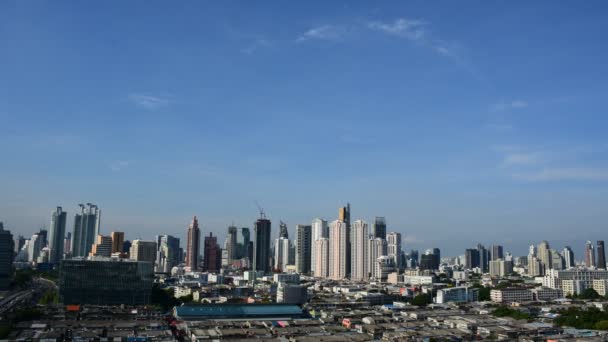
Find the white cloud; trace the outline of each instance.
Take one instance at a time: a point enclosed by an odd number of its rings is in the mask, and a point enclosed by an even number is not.
[[[556,167],[552,168],[547,168],[537,171],[513,173],[514,179],[529,181],[604,181],[608,180],[608,169],[604,168],[569,167]]]
[[[538,164],[542,159],[539,153],[510,153],[505,156],[503,161],[503,165],[509,166],[522,165],[531,165]]]
[[[324,25],[310,29],[297,38],[295,42],[302,42],[310,40],[321,40],[336,41],[342,39],[346,31],[343,27],[339,26],[331,25]]]
[[[126,168],[131,164],[131,161],[123,160],[117,160],[119,161],[114,161],[109,164],[109,168],[113,171],[116,172]]]
[[[368,23],[368,28],[391,35],[393,35],[415,41],[419,41],[427,37],[426,23],[421,20],[416,20],[401,18],[391,23],[373,22]]]
[[[168,105],[170,101],[167,97],[163,97],[144,94],[129,94],[129,100],[138,106],[147,109],[156,109]]]
[[[520,109],[524,108],[528,106],[528,103],[522,100],[514,100],[512,101],[504,102],[499,102],[493,105],[492,106],[492,110],[495,111],[504,111],[514,109]]]

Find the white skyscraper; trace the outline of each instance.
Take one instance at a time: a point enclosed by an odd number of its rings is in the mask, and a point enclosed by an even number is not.
[[[311,226],[312,226],[311,262],[311,272],[314,273],[316,265],[316,256],[317,254],[315,249],[316,247],[315,241],[322,238],[329,238],[329,231],[327,221],[319,218],[315,218],[312,222]]]
[[[381,274],[377,273],[378,269],[376,266],[379,257],[387,255],[387,243],[385,239],[379,238],[369,239],[368,243],[367,268],[371,274],[371,278],[378,280],[381,278]]]
[[[316,263],[315,267],[314,276],[320,278],[329,278],[329,238],[321,238],[314,241],[315,249],[315,263]]]
[[[389,232],[387,235],[387,255],[393,259],[395,267],[400,268],[400,259],[402,248],[402,243],[401,234],[396,232]]]
[[[347,274],[347,254],[349,249],[347,245],[348,243],[347,225],[344,221],[336,220],[331,223],[329,230],[329,278],[336,280],[340,280],[346,278]]]
[[[275,258],[274,268],[283,271],[287,270],[287,265],[289,265],[292,258],[293,249],[290,240],[283,237],[281,237],[275,240]]]
[[[353,222],[351,230],[351,279],[356,280],[364,280],[368,278],[367,257],[367,243],[369,239],[368,228],[368,224],[364,221],[358,220]]]

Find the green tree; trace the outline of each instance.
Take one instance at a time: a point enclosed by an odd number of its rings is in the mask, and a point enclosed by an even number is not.
[[[608,320],[603,320],[596,323],[595,322],[594,328],[597,330],[608,330]]]
[[[422,293],[420,294],[419,294],[412,299],[412,304],[418,306],[425,306],[429,303],[431,302],[430,299],[430,297],[426,294]]]
[[[602,297],[597,293],[597,291],[592,288],[587,288],[589,289],[585,289],[579,296],[580,299],[598,299]]]
[[[43,296],[39,299],[39,304],[46,305],[53,304],[57,304],[59,300],[57,290],[53,289],[45,292]]]

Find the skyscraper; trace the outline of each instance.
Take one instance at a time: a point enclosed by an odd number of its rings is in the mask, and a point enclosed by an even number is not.
[[[380,238],[385,239],[387,238],[386,233],[386,221],[384,217],[375,217],[375,219],[374,223],[372,227],[372,231],[371,233],[374,238]]]
[[[155,241],[145,241],[137,239],[132,242],[130,253],[130,259],[138,261],[146,261],[150,262],[154,265],[156,258],[156,253],[157,247]]]
[[[210,231],[209,236],[205,236],[204,243],[204,270],[209,272],[213,272],[218,273],[221,267],[221,250],[217,242],[217,237],[213,236]]]
[[[330,224],[329,231],[329,278],[336,280],[341,280],[347,277],[347,265],[348,261],[347,254],[350,248],[348,248],[349,243],[347,234],[348,230],[346,222],[339,220],[335,220]]]
[[[280,227],[279,234],[279,238],[283,238],[288,239],[289,237],[287,224],[285,222],[281,221],[280,222]]]
[[[44,241],[42,236],[38,234],[33,234],[30,240],[29,239],[28,250],[28,261],[31,262],[36,262],[41,251],[44,246],[43,245],[43,241]]]
[[[585,247],[585,265],[590,268],[596,266],[595,254],[594,247],[591,241],[587,241]]]
[[[12,266],[14,255],[14,245],[13,236],[10,231],[4,229],[3,223],[0,221],[0,290],[7,290],[11,282],[12,270]]]
[[[101,210],[95,205],[87,202],[87,206],[79,204],[81,211],[75,215],[74,226],[72,237],[72,255],[76,257],[83,257],[88,256],[96,237],[100,231],[100,224]]]
[[[381,280],[381,275],[377,273],[380,269],[375,266],[377,266],[377,262],[380,257],[386,256],[387,252],[387,243],[385,239],[379,238],[371,238],[368,242],[367,270],[370,275],[370,277],[376,280]]]
[[[483,273],[488,272],[489,268],[489,255],[488,251],[483,245],[479,244],[478,244],[477,248],[479,252],[479,266]]]
[[[303,274],[308,274],[311,270],[311,266],[312,234],[312,227],[309,225],[302,225],[298,224],[296,227],[296,250],[295,254],[296,272]]]
[[[197,271],[199,268],[200,244],[200,231],[197,218],[198,217],[194,216],[190,225],[189,226],[187,234],[187,239],[186,262],[186,267],[189,267],[193,271]]]
[[[369,241],[368,224],[362,220],[357,220],[352,224],[351,235],[351,278],[353,280],[359,280],[359,281],[367,279],[369,274],[367,257],[368,249],[368,239]]]
[[[503,251],[503,246],[499,245],[492,245],[490,250],[491,254],[490,259],[493,260],[502,259],[504,258]]]
[[[122,253],[124,252],[123,248],[124,242],[124,232],[111,232],[110,236],[112,241],[112,246],[111,253]]]
[[[63,258],[64,251],[66,222],[67,220],[67,213],[62,210],[62,207],[57,207],[55,211],[52,212],[50,229],[49,250],[49,261],[51,264],[58,265]]]
[[[563,259],[564,257],[565,267],[567,269],[569,269],[575,266],[574,255],[574,254],[570,246],[566,246],[563,250],[562,253]]]
[[[101,235],[97,235],[96,240],[91,249],[90,256],[97,256],[110,257],[112,252],[112,240],[111,236],[105,236]]]
[[[317,253],[316,252],[316,241],[321,238],[329,238],[329,233],[327,221],[319,218],[315,218],[312,222],[312,232],[311,255],[311,270],[316,276],[315,269],[317,263],[316,260]]]
[[[329,278],[329,239],[324,237],[315,240],[315,254],[316,252],[315,261],[316,265],[315,266],[314,276],[318,278]]]
[[[600,269],[606,269],[606,259],[604,247],[604,241],[602,240],[598,240],[597,243],[597,260],[596,267]]]
[[[351,273],[351,244],[350,240],[351,240],[350,236],[351,224],[351,212],[350,203],[346,203],[348,204],[344,207],[340,208],[338,218],[346,224],[346,252],[345,256],[346,268],[346,276],[348,277]],[[330,256],[331,258],[331,253]]]
[[[72,237],[71,232],[67,232],[67,234],[64,239],[64,254],[69,255],[71,255],[72,251],[71,245],[72,239]]]
[[[479,267],[480,263],[479,256],[479,250],[475,249],[466,249],[465,252],[465,266],[464,264],[465,269],[469,269],[470,270],[474,268]]]
[[[266,273],[270,273],[271,269],[270,260],[271,229],[271,221],[263,215],[254,223],[254,230],[255,240],[253,246],[253,252],[254,256],[253,258],[254,270]]]
[[[238,244],[237,253],[237,258],[240,259],[245,258],[249,259],[249,263],[253,261],[253,245],[252,245],[250,229],[246,227],[238,228],[237,235],[237,246]]]
[[[275,252],[274,259],[274,269],[282,272],[286,271],[287,267],[290,263],[291,255],[291,241],[287,238],[281,237],[275,240],[274,251]]]
[[[393,263],[395,267],[399,268],[402,266],[400,261],[402,252],[402,241],[401,234],[396,232],[391,232],[387,234],[387,255],[393,259]]]
[[[228,226],[228,232],[225,245],[228,261],[229,265],[236,260],[239,259],[238,254],[237,231],[237,226]]]
[[[552,261],[550,247],[548,242],[544,240],[538,245],[536,252],[536,254],[537,258],[541,265],[541,275],[545,275],[546,271],[550,269],[552,265]]]
[[[170,273],[172,268],[178,265],[183,262],[182,255],[181,257],[180,239],[170,235],[160,235],[156,237],[157,247],[157,272],[164,273]]]

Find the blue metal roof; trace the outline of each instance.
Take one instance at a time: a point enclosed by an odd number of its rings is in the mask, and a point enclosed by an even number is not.
[[[201,305],[189,305],[177,306],[175,309],[175,315],[182,318],[195,317],[206,317],[210,318],[217,317],[241,317],[270,316],[296,316],[303,315],[303,311],[298,305],[284,304],[203,304]]]

